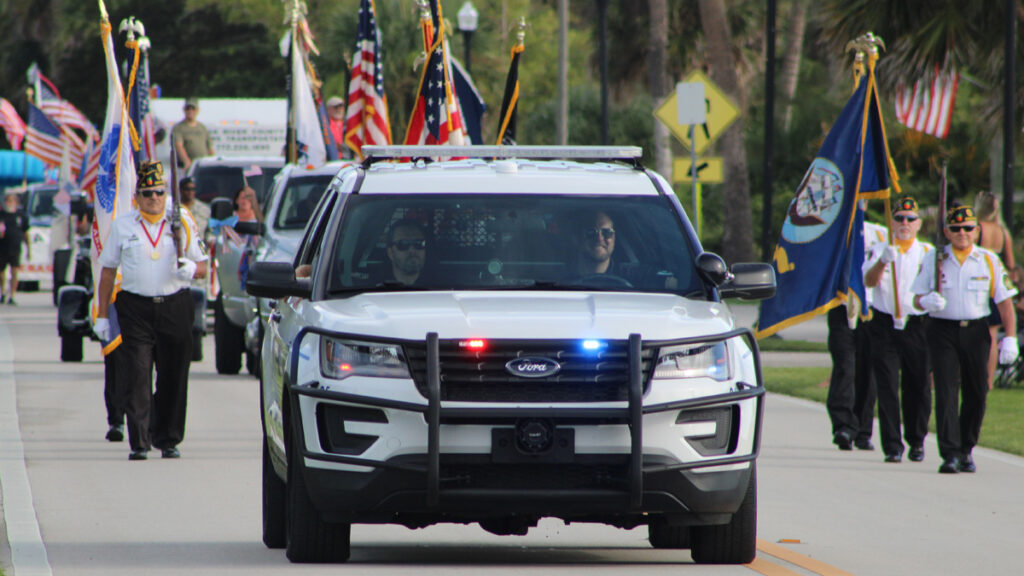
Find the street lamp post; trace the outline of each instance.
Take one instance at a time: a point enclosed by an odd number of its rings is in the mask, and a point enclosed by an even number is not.
[[[462,6],[458,12],[457,16],[459,28],[462,32],[464,37],[465,67],[467,72],[471,72],[471,64],[470,60],[471,54],[471,41],[472,35],[477,28],[479,14],[471,2],[467,0]]]

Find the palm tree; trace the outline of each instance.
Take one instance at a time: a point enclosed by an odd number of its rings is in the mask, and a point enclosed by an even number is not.
[[[744,143],[744,122],[742,116],[721,136],[719,148],[724,158],[725,169],[722,189],[724,221],[728,223],[723,229],[722,242],[722,255],[727,262],[752,261],[754,252],[753,230],[747,161]],[[742,107],[746,99],[742,93],[732,39],[724,0],[699,0],[700,17],[705,37],[711,79],[726,93],[738,101]]]

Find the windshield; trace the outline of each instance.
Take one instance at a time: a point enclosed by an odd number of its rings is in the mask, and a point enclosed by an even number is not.
[[[316,175],[289,179],[280,200],[280,204],[273,223],[274,229],[289,230],[299,230],[304,229],[317,204],[333,177],[332,175]]]
[[[467,194],[352,195],[347,199],[328,274],[328,294],[342,297],[355,291],[449,289],[543,289],[669,292],[690,295],[703,292],[694,267],[694,250],[670,201],[660,196],[641,197]]]
[[[35,188],[28,196],[29,204],[26,211],[32,221],[32,225],[48,225],[52,219],[54,211],[54,198],[59,190],[55,188]]]
[[[196,198],[208,204],[212,199],[220,197],[233,199],[236,193],[246,184],[255,190],[259,203],[263,204],[274,177],[281,167],[239,166],[211,165],[199,165],[192,176],[196,186]],[[245,177],[243,170],[251,174]]]

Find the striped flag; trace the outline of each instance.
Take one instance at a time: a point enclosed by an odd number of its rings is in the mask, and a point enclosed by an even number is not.
[[[944,139],[948,133],[952,117],[959,76],[955,69],[945,74],[936,70],[930,83],[919,79],[911,89],[901,84],[897,89],[898,95],[895,100],[896,117],[899,122],[911,129]]]
[[[61,98],[54,84],[39,70],[37,65],[33,63],[28,70],[29,83],[37,90],[37,101],[40,108],[51,118],[59,124],[72,128],[82,130],[89,139],[98,139],[99,135],[92,124],[73,104]]]
[[[498,132],[497,145],[515,144],[516,128],[516,115],[519,96],[519,85],[518,70],[521,53],[526,50],[521,37],[519,42],[512,48],[510,68],[507,77],[499,118],[500,123]]]
[[[61,130],[42,110],[29,102],[29,119],[25,147],[25,152],[40,159],[46,164],[54,166],[60,166],[64,143]]]
[[[449,59],[447,43],[445,39],[445,27],[440,5],[436,0],[431,0],[429,19],[422,17],[425,43],[430,43],[431,47],[421,77],[416,103],[408,125],[404,143],[408,145],[466,145],[467,139],[456,93],[452,83],[451,64]]]
[[[23,141],[26,135],[27,128],[23,120],[21,119],[13,105],[6,99],[0,97],[0,127],[5,131],[7,139],[13,150],[20,150]]]
[[[359,15],[359,21],[356,48],[353,60],[345,123],[345,143],[362,159],[361,149],[363,145],[383,145],[392,143],[386,96],[384,92],[380,32],[375,19],[375,10],[373,0],[362,0]]]

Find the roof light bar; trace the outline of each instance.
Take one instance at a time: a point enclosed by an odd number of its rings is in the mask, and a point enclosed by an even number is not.
[[[363,146],[362,151],[367,159],[444,157],[502,159],[518,158],[543,159],[580,159],[603,160],[638,160],[642,155],[642,148],[635,146],[445,146],[430,145],[416,146],[396,145],[394,146]]]

